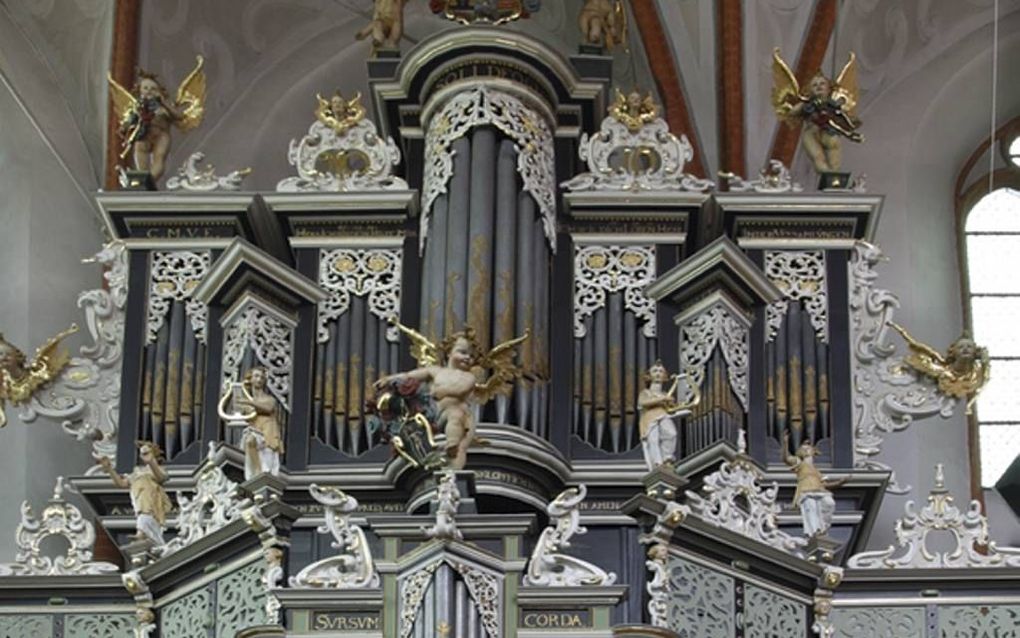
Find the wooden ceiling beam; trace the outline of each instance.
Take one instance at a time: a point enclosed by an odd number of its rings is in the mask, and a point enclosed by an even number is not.
[[[719,170],[746,176],[744,98],[743,27],[742,0],[721,0],[717,2],[718,98],[719,144]]]
[[[141,12],[141,0],[116,0],[113,30],[113,42],[110,66],[110,72],[116,81],[129,89],[134,84],[136,69],[138,62],[138,40]],[[108,130],[106,148],[105,189],[114,190],[118,188],[117,165],[121,163],[120,148],[119,123],[111,103],[108,107]]]

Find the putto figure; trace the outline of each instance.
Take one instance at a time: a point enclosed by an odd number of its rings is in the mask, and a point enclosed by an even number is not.
[[[639,427],[645,460],[650,471],[664,464],[672,464],[675,460],[677,441],[677,427],[674,418],[697,403],[699,398],[696,394],[693,403],[682,405],[677,403],[675,397],[680,377],[676,375],[671,376],[660,361],[656,361],[645,375],[647,386],[638,396],[638,405],[641,413]],[[672,385],[664,391],[664,385],[672,379]]]
[[[98,459],[101,466],[110,476],[116,487],[129,488],[132,506],[136,516],[136,538],[149,538],[156,546],[161,547],[165,544],[163,533],[167,515],[173,507],[163,485],[167,479],[167,475],[160,463],[163,453],[157,444],[147,441],[137,441],[141,463],[129,474],[123,476],[114,470],[111,460],[104,456]]]
[[[967,412],[969,414],[980,391],[990,378],[990,363],[987,349],[976,344],[966,331],[951,345],[944,356],[933,348],[915,339],[902,326],[890,321],[889,325],[902,335],[907,343],[910,352],[904,357],[904,364],[937,382],[939,391],[946,395],[959,399],[968,397]]]
[[[29,401],[36,392],[55,379],[69,362],[70,358],[68,351],[58,349],[61,340],[77,331],[77,326],[73,324],[68,330],[59,333],[37,349],[32,361],[28,362],[24,353],[16,347],[8,342],[0,335],[0,427],[6,426],[7,421],[5,410],[8,401],[15,405],[21,405]]]
[[[835,508],[835,502],[830,489],[843,485],[848,479],[826,480],[814,462],[814,457],[818,455],[818,450],[808,441],[804,439],[794,455],[786,454],[785,462],[797,476],[797,481],[793,504],[800,509],[805,537],[825,536],[830,528]],[[783,451],[789,450],[789,434],[784,432],[783,443]]]
[[[635,89],[626,95],[616,88],[614,101],[609,108],[609,114],[615,119],[626,126],[631,132],[635,132],[656,119],[659,115],[659,108],[650,92],[643,96]]]
[[[164,174],[171,141],[170,132],[171,124],[184,131],[194,129],[202,122],[206,93],[206,77],[203,70],[204,59],[198,55],[196,66],[180,85],[174,100],[170,100],[166,90],[154,74],[139,70],[135,84],[130,91],[118,83],[108,73],[113,108],[119,122],[119,128],[122,139],[121,159],[133,152],[134,170],[149,173],[155,183]]]
[[[590,46],[603,47],[611,52],[616,45],[625,45],[627,28],[626,13],[621,0],[584,0],[579,15],[579,25],[582,37],[582,42]]]
[[[382,393],[377,403],[380,414],[375,421],[391,439],[396,450],[404,454],[413,462],[422,464],[419,454],[409,454],[401,434],[407,424],[419,423],[428,431],[442,429],[446,436],[446,465],[455,470],[464,469],[468,449],[475,439],[474,406],[484,406],[495,395],[509,392],[511,382],[520,377],[523,371],[514,363],[515,347],[528,338],[528,333],[498,345],[483,355],[479,355],[480,348],[471,327],[451,335],[436,345],[419,332],[398,323],[397,328],[411,340],[411,354],[422,366],[414,370],[382,378],[373,385]],[[403,402],[406,408],[395,414],[391,405],[396,402]],[[493,373],[483,382],[478,380],[485,369],[491,369]]]
[[[851,52],[848,61],[834,82],[827,78],[819,71],[811,79],[807,87],[801,87],[792,71],[780,56],[778,47],[773,54],[773,81],[772,102],[778,116],[789,125],[803,123],[801,139],[802,145],[819,174],[839,172],[841,167],[841,141],[845,138],[855,142],[863,141],[861,134],[857,132],[860,122],[855,116],[859,93],[856,57]]]
[[[356,39],[361,40],[371,36],[372,48],[373,52],[383,49],[398,49],[403,30],[403,13],[406,0],[375,0],[372,21],[356,34]]]

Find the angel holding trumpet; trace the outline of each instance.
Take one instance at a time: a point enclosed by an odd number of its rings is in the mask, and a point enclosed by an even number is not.
[[[166,90],[154,74],[139,69],[134,87],[130,91],[121,85],[108,73],[113,108],[119,123],[119,131],[122,138],[121,160],[133,153],[134,170],[149,173],[154,182],[164,174],[171,141],[170,134],[171,124],[184,131],[193,129],[200,124],[203,116],[206,93],[206,78],[203,69],[204,59],[198,55],[196,65],[179,87],[175,99],[171,101]]]
[[[528,338],[528,333],[498,345],[483,355],[472,327],[452,334],[437,344],[413,329],[398,323],[397,328],[411,340],[411,354],[421,366],[416,369],[382,378],[373,385],[381,394],[375,406],[374,427],[384,428],[396,451],[414,464],[429,467],[444,465],[459,471],[465,467],[468,448],[476,441],[475,406],[483,406],[496,395],[509,392],[511,382],[522,376],[522,371],[514,362],[516,347]],[[433,428],[442,430],[446,435],[445,454],[438,457],[429,453]],[[480,374],[490,368],[491,373],[484,381],[480,381]]]

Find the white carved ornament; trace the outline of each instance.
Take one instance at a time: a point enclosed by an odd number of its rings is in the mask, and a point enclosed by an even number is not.
[[[351,523],[350,516],[358,507],[358,500],[333,487],[321,487],[312,483],[309,491],[314,499],[324,507],[325,523],[316,530],[320,533],[331,533],[335,539],[331,546],[340,551],[337,555],[329,557],[308,565],[289,581],[292,587],[351,589],[379,587],[380,582],[365,534],[358,525]]]
[[[227,478],[215,459],[216,443],[211,441],[207,458],[199,470],[196,482],[195,493],[190,499],[181,492],[176,493],[179,509],[177,536],[167,543],[163,552],[163,557],[184,548],[223,527],[239,517],[240,513],[239,502],[235,500],[237,484]]]
[[[190,155],[178,171],[177,175],[168,178],[166,184],[167,190],[182,190],[204,192],[219,190],[238,191],[245,176],[250,173],[252,169],[235,170],[223,176],[216,176],[214,165],[208,164],[203,167],[198,166],[206,158],[203,152],[195,152]]]
[[[524,585],[560,587],[593,586],[609,586],[616,582],[616,574],[610,573],[586,561],[561,553],[571,545],[570,540],[573,536],[586,533],[587,529],[579,525],[579,507],[586,495],[586,488],[583,484],[575,488],[569,488],[558,495],[547,507],[550,523],[540,536],[530,557],[523,581]]]
[[[855,463],[857,467],[889,470],[888,466],[872,458],[879,454],[886,434],[906,429],[915,420],[937,415],[946,418],[951,417],[957,404],[957,399],[939,392],[936,382],[918,374],[905,364],[902,356],[895,356],[895,346],[885,340],[899,300],[893,292],[873,287],[878,276],[875,267],[884,258],[879,247],[865,242],[857,242],[850,266],[851,285],[849,294],[850,326],[852,351]],[[891,493],[906,494],[910,486],[900,486],[893,475],[889,489]]]
[[[937,464],[935,474],[935,486],[929,493],[926,506],[917,513],[914,500],[908,500],[904,507],[905,515],[897,520],[895,527],[897,546],[890,545],[887,549],[860,553],[849,559],[848,566],[854,568],[962,568],[985,567],[1020,567],[1020,547],[999,547],[988,538],[988,522],[978,501],[972,499],[966,512],[953,505],[954,499],[945,486],[942,464]],[[934,550],[928,546],[927,539],[929,532],[947,532],[953,536],[956,545],[949,551]]]
[[[405,180],[392,174],[393,168],[401,162],[401,152],[392,138],[380,139],[375,125],[371,120],[364,119],[340,133],[318,120],[312,123],[307,134],[299,140],[291,140],[288,153],[288,162],[296,168],[298,175],[286,178],[277,184],[276,190],[282,192],[301,192],[316,191],[325,192],[391,190],[406,190],[408,186]],[[324,153],[330,154],[339,159],[353,159],[364,164],[363,169],[340,174],[330,171],[323,172],[316,168]]]
[[[766,309],[767,341],[773,341],[785,318],[790,301],[802,302],[818,338],[824,343],[828,343],[828,306],[825,251],[765,251],[765,274],[779,289],[783,294],[783,298],[769,304]]]
[[[667,565],[669,555],[667,544],[657,543],[648,550],[648,559],[645,564],[651,574],[651,578],[646,584],[646,590],[650,596],[647,606],[651,626],[658,627],[669,627],[669,618],[668,614],[670,597],[669,576]]]
[[[756,464],[746,455],[746,438],[742,429],[738,439],[738,455],[731,461],[722,462],[718,469],[704,479],[700,494],[687,490],[687,501],[692,513],[709,523],[735,532],[757,541],[801,557],[807,540],[790,535],[778,528],[778,516],[782,508],[777,501],[778,485],[774,482],[768,488],[760,485],[763,474]]]
[[[447,185],[453,174],[453,143],[477,126],[490,125],[495,126],[515,142],[518,156],[517,169],[523,183],[523,189],[533,196],[543,217],[545,234],[552,250],[555,251],[556,213],[555,163],[553,151],[554,141],[549,125],[538,113],[513,96],[488,87],[484,84],[454,95],[429,122],[425,142],[424,189],[420,230],[422,252],[426,243],[433,203],[442,194],[447,192]]]
[[[437,482],[436,501],[436,521],[430,528],[422,527],[422,531],[428,538],[454,540],[463,540],[462,532],[457,528],[456,515],[461,497],[459,490],[456,484],[456,475],[451,471],[445,471],[439,477]]]
[[[173,301],[185,302],[185,314],[190,320],[197,341],[206,344],[207,306],[199,301],[192,298],[193,293],[208,271],[211,259],[209,251],[196,252],[186,251],[157,251],[152,254],[149,279],[150,283],[147,316],[147,344],[153,343],[157,338]]]
[[[800,192],[804,189],[800,184],[793,181],[789,169],[779,159],[770,159],[767,166],[760,171],[756,180],[746,180],[736,175],[728,176],[728,191],[735,192],[779,193]]]
[[[407,638],[413,631],[419,608],[431,582],[434,573],[444,561],[440,559],[418,570],[400,581],[400,638]]]
[[[714,187],[713,181],[697,178],[683,171],[685,164],[693,158],[693,148],[686,135],[674,136],[665,121],[660,116],[633,131],[610,114],[602,120],[599,132],[591,136],[582,135],[578,152],[580,160],[587,164],[588,172],[579,174],[561,185],[570,191],[602,190],[673,190],[704,191]],[[651,164],[641,168],[626,166],[636,154],[647,159]]]
[[[94,456],[115,459],[120,393],[120,376],[123,347],[128,266],[126,245],[116,241],[105,245],[89,262],[103,265],[107,287],[85,291],[78,296],[78,306],[85,311],[85,322],[93,341],[92,345],[82,346],[80,357],[73,357],[57,379],[34,396],[20,415],[23,422],[33,422],[39,415],[61,421],[62,428],[78,440],[91,442]],[[86,472],[91,475],[101,469],[96,464]]]
[[[270,392],[285,409],[290,410],[290,398],[292,362],[292,330],[275,317],[263,312],[258,307],[249,307],[239,314],[226,326],[223,353],[221,386],[226,387],[228,383],[239,381],[241,364],[248,349],[252,350],[259,365],[268,371],[267,386]]]
[[[462,577],[469,593],[477,608],[482,625],[489,637],[496,638],[503,635],[501,622],[502,602],[500,582],[501,578],[497,575],[465,563],[457,563],[453,566]]]
[[[92,562],[92,552],[95,539],[94,525],[83,518],[79,509],[65,501],[63,497],[64,477],[58,477],[53,494],[40,519],[36,518],[29,503],[25,500],[21,507],[21,521],[16,530],[17,553],[14,563],[0,564],[0,576],[55,576],[101,574],[119,572],[118,566],[104,562]],[[65,555],[54,557],[43,555],[43,543],[53,537],[60,537],[66,541],[67,549]]]
[[[643,321],[642,334],[648,338],[654,338],[656,334],[656,309],[654,301],[645,295],[643,289],[655,279],[655,246],[578,246],[575,251],[574,284],[574,337],[583,338],[587,332],[584,319],[606,305],[607,293],[623,292],[625,307],[633,313],[639,321]]]
[[[318,343],[326,343],[329,339],[328,323],[348,311],[351,295],[366,297],[369,310],[373,315],[389,324],[398,320],[401,288],[401,269],[402,249],[356,249],[341,248],[330,250],[320,250],[319,275],[319,285],[330,293],[325,302],[318,305]],[[387,339],[395,343],[399,337],[398,329],[392,325],[387,328]]]
[[[727,365],[727,375],[731,388],[745,410],[748,410],[748,357],[749,331],[746,323],[739,320],[724,305],[715,304],[681,325],[680,365],[683,373],[692,381],[687,386],[689,395],[683,401],[693,400],[695,390],[701,387],[705,377],[705,367],[715,348],[719,345]]]

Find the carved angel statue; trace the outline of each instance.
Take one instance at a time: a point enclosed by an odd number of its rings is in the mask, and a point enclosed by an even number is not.
[[[659,108],[650,91],[644,97],[636,89],[625,95],[621,90],[615,88],[615,98],[609,109],[609,114],[615,119],[626,126],[631,132],[635,132],[645,125],[655,120],[659,115]]]
[[[915,339],[901,326],[889,320],[888,324],[903,336],[910,350],[904,358],[904,364],[937,382],[938,388],[943,394],[959,399],[967,397],[967,413],[970,414],[974,403],[980,391],[990,378],[990,363],[987,349],[976,344],[966,331],[950,346],[944,356],[933,348]]]
[[[361,40],[371,36],[373,54],[380,49],[397,49],[403,32],[403,13],[406,0],[375,0],[372,21],[356,34],[356,39]]]
[[[835,502],[830,489],[843,485],[849,478],[826,480],[814,462],[814,457],[818,455],[818,450],[805,438],[794,455],[786,454],[784,460],[797,476],[797,480],[793,506],[800,508],[805,536],[810,537],[825,535],[831,526],[833,515],[835,511]],[[783,450],[789,450],[789,432],[783,432]]]
[[[0,428],[7,424],[5,408],[8,401],[15,405],[21,405],[29,401],[36,392],[56,378],[70,361],[70,354],[65,350],[58,350],[61,340],[78,331],[78,326],[74,324],[67,330],[59,333],[37,349],[32,361],[28,362],[23,352],[5,340],[0,333]]]
[[[217,414],[230,425],[246,424],[240,441],[245,458],[245,481],[265,472],[274,475],[279,475],[280,459],[284,451],[283,437],[279,417],[279,406],[277,400],[267,389],[268,371],[261,367],[253,367],[247,371],[241,383],[232,383],[219,401]],[[227,403],[232,403],[232,411],[227,410]]]
[[[195,67],[180,85],[173,101],[169,98],[166,90],[154,74],[139,70],[135,84],[130,91],[119,84],[108,74],[113,108],[119,122],[119,130],[122,137],[121,159],[133,152],[134,170],[149,172],[154,182],[164,174],[171,141],[170,128],[172,124],[184,131],[192,130],[201,123],[204,113],[206,93],[206,78],[203,68],[204,60],[199,54]]]
[[[136,516],[136,538],[149,538],[156,546],[162,547],[165,543],[163,536],[166,518],[172,507],[170,500],[163,486],[167,479],[167,473],[160,464],[163,454],[157,443],[139,440],[136,444],[139,449],[140,465],[136,466],[130,474],[122,475],[116,472],[109,457],[99,457],[99,462],[117,487],[129,489],[132,506]]]
[[[625,45],[627,28],[626,12],[621,0],[584,0],[579,15],[579,25],[583,42],[589,45],[604,47],[610,51],[617,45]]]
[[[319,104],[314,112],[317,119],[340,135],[359,122],[364,118],[366,111],[365,107],[361,104],[361,92],[356,93],[352,99],[345,99],[339,90],[327,100],[319,94],[315,95]]]
[[[650,471],[664,464],[672,464],[675,459],[677,440],[677,428],[674,417],[683,413],[700,401],[700,394],[696,389],[693,401],[687,404],[677,404],[676,397],[680,375],[670,375],[661,362],[657,360],[648,370],[645,376],[647,387],[638,395],[638,406],[641,413],[639,424],[639,428],[645,460]],[[669,389],[663,390],[664,384],[672,379],[672,384]]]
[[[860,122],[855,116],[859,95],[858,75],[855,55],[851,52],[848,61],[834,81],[827,78],[819,71],[811,79],[807,87],[801,87],[789,66],[784,62],[777,47],[773,54],[773,80],[772,103],[778,116],[789,125],[803,122],[801,141],[817,172],[822,173],[839,172],[841,165],[841,140],[845,138],[855,142],[863,141],[861,134],[857,132]]]
[[[514,363],[515,347],[527,339],[529,333],[498,345],[482,355],[472,328],[450,335],[439,344],[432,342],[422,334],[397,322],[397,327],[411,340],[411,354],[421,366],[414,370],[381,378],[374,385],[377,390],[386,391],[377,404],[385,409],[395,396],[412,397],[425,391],[421,384],[429,384],[427,391],[432,406],[417,404],[405,418],[418,421],[427,420],[432,428],[442,425],[446,438],[446,463],[453,469],[464,469],[467,451],[475,438],[474,406],[483,406],[496,395],[509,393],[512,381],[522,376],[522,370]],[[399,438],[393,438],[394,447],[399,453],[404,442]],[[384,423],[389,436],[396,434],[394,426]],[[483,381],[478,380],[487,368],[493,372]]]

